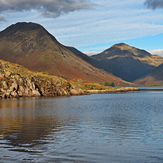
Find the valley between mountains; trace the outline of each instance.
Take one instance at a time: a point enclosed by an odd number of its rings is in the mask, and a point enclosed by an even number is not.
[[[83,90],[94,89],[101,89],[105,90],[108,85],[112,83],[117,86],[131,86],[135,84],[151,85],[155,84],[159,85],[163,84],[163,64],[163,57],[151,54],[144,50],[135,48],[123,43],[116,44],[101,53],[90,57],[73,47],[67,47],[58,42],[56,38],[49,33],[45,28],[38,24],[34,23],[27,23],[23,22],[21,23],[17,23],[10,26],[0,32],[0,57],[1,61],[0,70],[0,82],[1,88],[0,93],[2,94],[5,92],[8,96],[12,94],[18,96],[21,88],[22,90],[20,94],[28,95],[32,96],[37,95],[44,95],[49,96],[79,94],[84,94]],[[26,68],[26,73],[21,74]]]

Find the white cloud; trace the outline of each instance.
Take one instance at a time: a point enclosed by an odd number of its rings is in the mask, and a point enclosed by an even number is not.
[[[57,40],[63,44],[73,46],[83,51],[102,51],[108,48],[111,42],[121,42],[124,40],[138,38],[149,35],[155,35],[163,33],[163,14],[158,10],[153,11],[145,8],[144,3],[145,0],[123,0],[125,1],[119,0],[110,1],[102,0],[48,0],[22,0],[0,0],[0,13],[4,15],[7,21],[7,22],[0,24],[0,29],[3,29],[12,24],[23,21],[31,22],[35,22],[40,24],[46,28],[51,34],[55,36]],[[53,16],[61,15],[58,17],[43,17],[37,15],[45,13],[44,15],[48,14]],[[11,3],[5,4],[1,6],[2,2],[10,2]],[[146,50],[152,49],[160,47],[151,47],[148,49],[146,47]],[[95,4],[92,10],[91,8],[93,3]],[[89,10],[81,10],[85,8]],[[16,11],[21,11],[21,15],[19,12]],[[60,7],[63,10],[59,10]]]
[[[88,51],[84,51],[83,53],[89,56],[90,56],[100,53],[98,52],[94,52]]]
[[[163,49],[155,49],[148,52],[152,54],[154,55],[158,55],[163,57]]]
[[[5,16],[4,15],[0,15],[0,22],[3,21],[5,21]]]
[[[135,0],[131,3],[127,0],[123,1],[117,0],[113,1],[102,2],[100,7],[100,2],[94,1],[97,5],[95,10],[83,11],[68,14],[58,18],[55,21],[55,26],[52,27],[50,31],[59,41],[65,44],[69,44],[76,47],[91,45],[105,43],[130,39],[141,37],[148,35],[155,35],[163,32],[163,24],[158,24],[163,18],[162,13],[155,13],[143,7],[144,0],[137,1]]]

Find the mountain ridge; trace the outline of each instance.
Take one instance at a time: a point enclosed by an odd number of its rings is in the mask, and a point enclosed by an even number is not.
[[[163,64],[160,65],[146,75],[139,79],[134,82],[134,83],[138,84],[149,85],[163,85]]]
[[[112,46],[101,53],[91,56],[92,58],[97,60],[100,64],[100,67],[106,71],[112,73],[112,74],[121,78],[124,80],[131,82],[132,82],[141,77],[145,75],[151,71],[163,62],[163,57],[158,56],[154,56],[152,55],[148,52],[147,51],[135,48],[123,43],[119,43]]]
[[[99,69],[97,65],[92,63],[93,59],[89,59],[85,54],[80,55],[73,52],[72,49],[68,48],[57,41],[57,39],[48,32],[45,28],[38,24],[34,23],[20,23],[20,22],[10,26],[4,30],[0,32],[0,58],[7,61],[19,64],[25,67],[34,71],[45,71],[51,74],[71,80],[80,78],[90,82],[97,82],[106,81],[118,83],[128,83],[110,73],[108,73],[101,69]]]

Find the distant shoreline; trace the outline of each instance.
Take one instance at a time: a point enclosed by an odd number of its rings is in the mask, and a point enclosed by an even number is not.
[[[146,89],[142,88],[144,89],[139,89],[139,91],[163,91],[163,89],[154,89],[156,88],[152,89],[153,88],[147,89],[149,88]]]
[[[139,89],[138,88],[130,87],[122,87],[117,89],[113,89],[97,90],[83,90],[83,92],[73,92],[70,94],[66,94],[54,96],[53,95],[51,96],[49,95],[45,96],[37,95],[39,96],[35,95],[29,95],[31,94],[27,95],[27,94],[23,96],[17,96],[13,97],[11,96],[7,97],[6,95],[6,97],[0,96],[0,99],[11,99],[15,98],[16,99],[30,97],[28,98],[33,97],[61,97],[70,96],[85,95],[97,94],[104,93],[119,93],[128,92],[139,91]]]
[[[2,98],[2,96],[0,96],[0,99],[15,99],[24,98],[39,97],[37,98],[44,97],[62,97],[71,96],[86,95],[96,94],[109,93],[119,93],[128,92],[143,91],[163,91],[163,88],[159,89],[161,88],[155,89],[157,88],[144,88],[140,89],[142,88],[128,87],[123,87],[119,88],[112,89],[102,90],[83,90],[83,93],[79,93],[79,92],[75,94],[76,93],[68,95],[51,96],[29,96],[31,95],[27,96],[29,95],[25,96],[13,97],[6,98]]]
[[[86,90],[86,92],[92,94],[105,93],[119,93],[126,92],[139,91],[139,89],[138,88],[130,87],[120,87],[122,88],[115,89],[101,90]]]

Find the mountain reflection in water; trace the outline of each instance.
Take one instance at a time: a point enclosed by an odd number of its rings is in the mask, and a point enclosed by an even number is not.
[[[126,162],[163,162],[163,150],[162,146],[163,142],[163,103],[162,98],[163,92],[147,92],[142,91],[138,92],[113,94],[103,94],[84,96],[79,96],[56,98],[33,98],[19,99],[1,100],[0,107],[0,151],[2,151],[0,157],[0,162],[10,161],[15,162],[83,162]]]
[[[66,124],[64,125],[68,125],[68,119],[63,118],[65,119],[62,120],[63,117],[57,117],[57,115],[52,115],[48,112],[46,112],[46,106],[47,108],[48,104],[46,101],[42,103],[38,103],[40,99],[30,98],[31,99],[26,98],[28,99],[18,99],[7,100],[3,101],[0,105],[1,111],[0,121],[1,123],[0,130],[0,134],[4,136],[4,139],[9,140],[9,145],[21,147],[32,147],[37,144],[47,143],[42,141],[42,139],[46,139],[49,133],[53,131],[53,132],[57,131],[57,133],[60,129],[59,128],[62,122]]]

